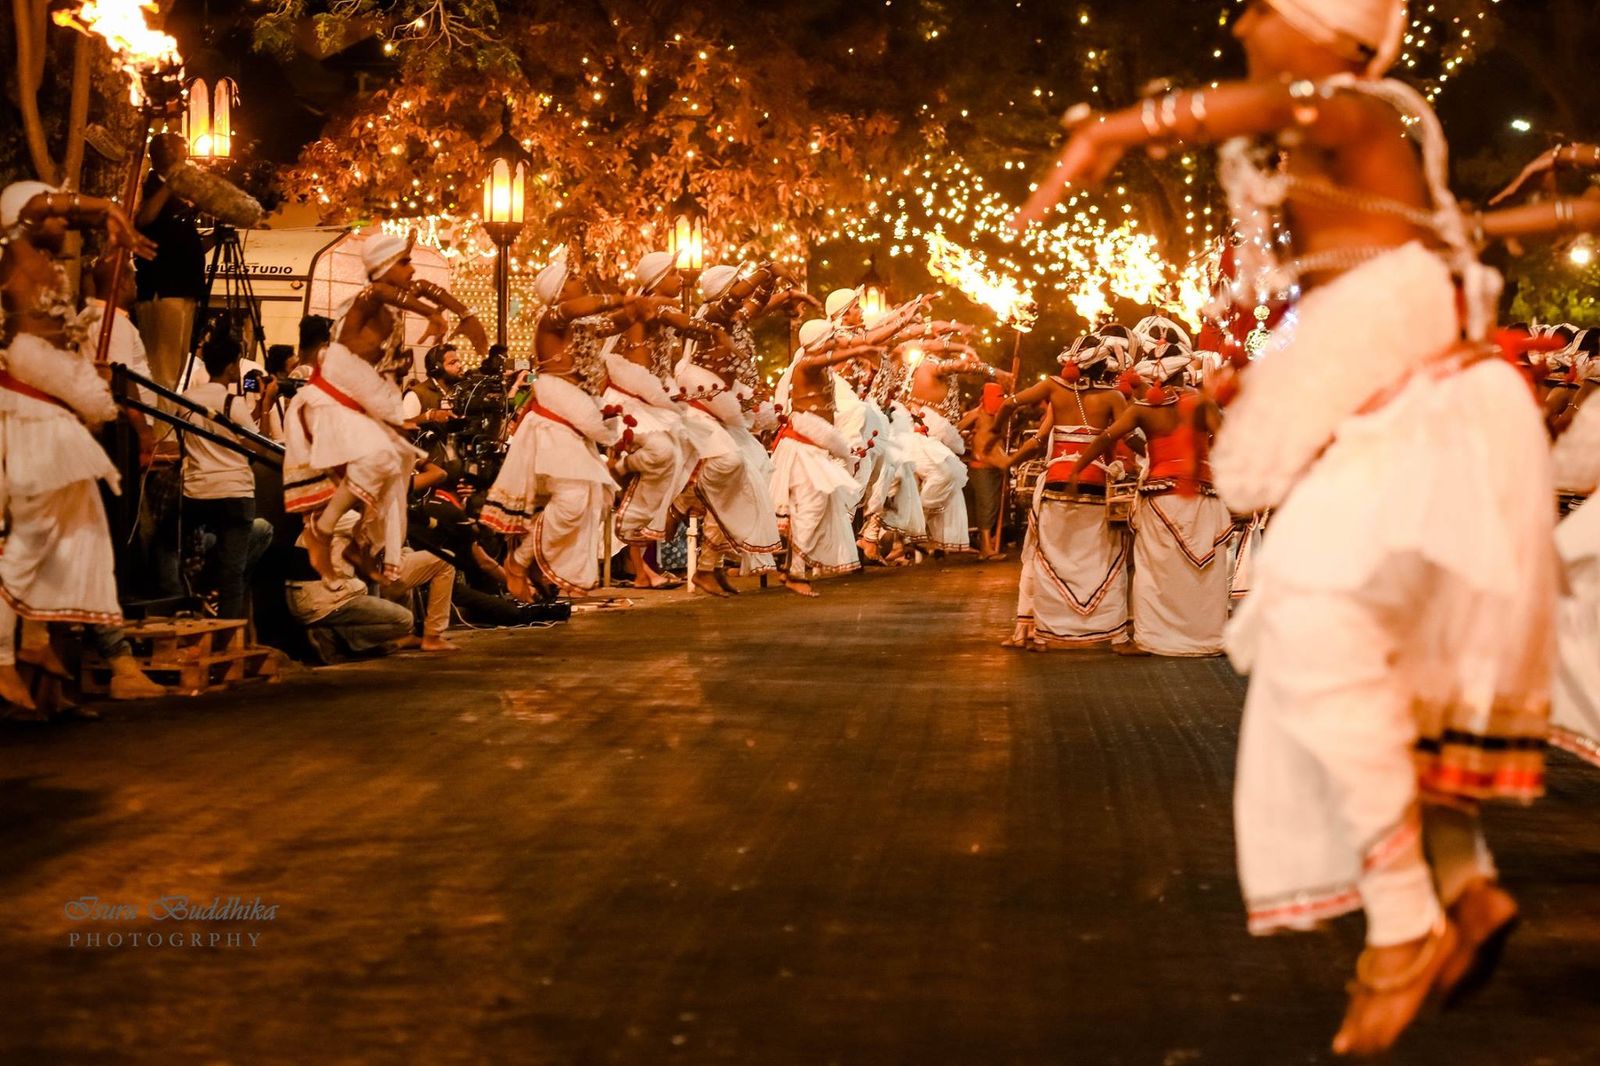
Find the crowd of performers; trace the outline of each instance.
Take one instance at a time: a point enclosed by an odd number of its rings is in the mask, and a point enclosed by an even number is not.
[[[1062,371],[1000,403],[995,420],[1002,428],[1018,408],[1044,407],[1040,432],[1009,458],[1013,466],[1044,450],[1043,472],[1035,479],[1019,589],[1016,628],[1006,646],[1039,650],[1107,645],[1119,653],[1200,656],[1221,654],[1231,595],[1245,588],[1250,546],[1259,535],[1260,522],[1250,521],[1236,538],[1234,517],[1216,495],[1206,457],[1220,421],[1218,406],[1198,390],[1206,370],[1220,365],[1218,353],[1194,352],[1187,331],[1169,319],[1151,316],[1132,329],[1111,324],[1083,337],[1059,356]]]
[[[1594,736],[1600,659],[1600,512],[1582,505],[1556,528],[1556,487],[1583,496],[1600,482],[1600,376],[1593,331],[1562,330],[1492,344],[1499,280],[1477,253],[1495,239],[1600,228],[1600,197],[1591,194],[1470,213],[1450,193],[1443,129],[1416,91],[1387,78],[1408,23],[1402,0],[1255,0],[1235,22],[1252,80],[1168,93],[1121,112],[1077,114],[1064,151],[1017,221],[1039,220],[1073,183],[1096,184],[1134,147],[1222,142],[1220,172],[1239,230],[1239,286],[1256,301],[1292,292],[1295,312],[1253,361],[1229,359],[1196,388],[1188,337],[1160,319],[1086,335],[1062,356],[1062,373],[1007,398],[993,389],[971,424],[979,457],[1003,469],[1043,452],[1030,514],[1014,645],[1036,647],[1102,642],[1169,655],[1226,653],[1249,676],[1234,803],[1239,870],[1252,932],[1307,928],[1359,908],[1368,927],[1335,1051],[1368,1055],[1390,1047],[1431,997],[1454,1003],[1487,977],[1518,917],[1482,835],[1479,804],[1540,794],[1551,711]],[[1004,381],[919,299],[865,323],[853,291],[836,292],[799,330],[797,349],[771,400],[760,400],[751,325],[759,315],[815,303],[771,263],[712,267],[699,278],[701,309],[683,314],[673,257],[657,252],[639,261],[629,293],[606,293],[563,256],[538,275],[537,376],[481,519],[515,540],[505,570],[520,596],[593,588],[609,514],[645,582],[662,582],[644,556],[678,515],[699,515],[706,530],[696,586],[723,595],[724,562],[760,574],[784,552],[787,587],[811,596],[814,581],[917,546],[968,551],[962,439],[951,378],[972,372]],[[111,397],[70,336],[79,319],[55,259],[69,226],[104,228],[119,246],[149,251],[116,204],[36,186],[11,186],[2,198],[7,355],[0,386],[5,542],[0,565],[0,697],[17,693],[13,658],[49,655],[17,618],[113,626],[119,619],[106,524],[95,482],[117,477],[85,426],[112,417]],[[476,344],[483,330],[446,292],[413,280],[407,241],[373,236],[363,248],[370,283],[342,314],[317,372],[285,412],[285,505],[305,515],[304,546],[316,570],[333,579],[338,550],[375,578],[392,572],[402,549],[407,484],[417,459],[396,374],[399,311],[428,315],[441,339],[451,312]],[[1252,555],[1248,594],[1229,615],[1229,514],[1271,517]],[[997,443],[1018,409],[1047,407],[1044,430],[1014,456]],[[1530,170],[1600,166],[1600,150],[1584,145],[1559,148]],[[1110,517],[1131,510],[1132,537]]]
[[[822,316],[800,325],[798,350],[770,399],[759,399],[761,384],[751,325],[762,314],[817,304],[770,262],[711,267],[698,280],[702,303],[692,316],[682,309],[685,280],[668,252],[647,253],[636,265],[630,290],[620,295],[598,287],[563,249],[534,279],[542,307],[535,333],[535,375],[479,520],[515,540],[504,567],[511,592],[524,599],[583,593],[597,586],[608,521],[628,551],[636,585],[660,588],[675,582],[651,564],[649,549],[690,517],[701,529],[694,585],[711,596],[730,596],[729,566],[745,574],[773,573],[786,555],[782,579],[795,594],[814,596],[813,579],[858,570],[862,559],[901,558],[909,550],[969,551],[962,438],[954,425],[952,378],[972,372],[998,376],[957,339],[968,327],[927,319],[925,300],[912,301],[868,327],[853,289],[833,293]],[[307,515],[306,544],[316,569],[332,568],[333,531],[350,511],[362,515],[352,544],[375,573],[404,538],[404,498],[416,450],[394,427],[403,419],[401,391],[383,368],[396,309],[417,310],[405,240],[375,236],[364,246],[371,286],[355,301],[313,381],[286,413],[285,504]]]

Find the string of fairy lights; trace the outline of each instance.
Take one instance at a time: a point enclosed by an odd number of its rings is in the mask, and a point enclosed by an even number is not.
[[[930,147],[916,163],[893,173],[864,175],[860,204],[827,208],[809,238],[781,222],[743,244],[708,248],[708,259],[767,255],[793,266],[804,266],[814,248],[841,241],[924,264],[931,238],[965,250],[975,272],[1050,300],[1063,299],[1080,318],[1093,323],[1111,312],[1115,298],[1160,308],[1196,326],[1208,299],[1226,213],[1193,154],[1177,157],[1171,179],[1179,193],[1168,198],[1177,213],[1157,235],[1141,205],[1150,194],[1120,185],[1097,192],[1071,194],[1046,221],[1018,237],[1005,225],[1018,203],[958,156]],[[438,200],[415,180],[412,193],[375,206],[387,231],[419,231],[420,240],[449,261],[458,286],[474,307],[493,308],[492,266],[497,250],[477,224],[476,213],[455,208],[456,190],[441,190]],[[1487,38],[1488,11],[1501,0],[1483,0],[1474,8],[1462,2],[1415,4],[1398,66],[1434,101]],[[530,278],[561,242],[534,221],[512,254],[513,285],[527,304]],[[597,268],[624,276],[633,256],[658,242],[656,233],[639,232],[637,250],[613,250]],[[382,112],[366,120],[377,150],[401,154],[399,143],[385,147],[383,129],[391,115]],[[1111,46],[1084,47],[1080,66],[1092,73],[1106,68]],[[388,39],[386,51],[415,46],[415,27],[407,26]],[[1027,174],[1038,160],[1019,158],[1003,161],[1003,172]],[[1055,105],[1056,92],[1040,86],[1024,106]],[[592,73],[584,82],[584,93],[604,95],[609,86]],[[983,339],[993,341],[1006,332],[998,321],[982,325]],[[1227,27],[1237,8],[1230,4],[1219,7],[1218,27]],[[564,103],[541,94],[537,107],[562,113]],[[401,117],[413,102],[395,97],[388,104]],[[640,55],[637,77],[649,77],[648,57]],[[1083,7],[1078,21],[1089,27],[1092,13]],[[333,200],[325,188],[315,196],[325,206]],[[1091,85],[1091,103],[1102,86]]]

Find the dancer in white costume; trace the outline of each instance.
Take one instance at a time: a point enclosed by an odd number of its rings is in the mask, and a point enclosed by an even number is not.
[[[909,381],[910,369],[904,357],[916,342],[907,342],[892,349],[876,362],[863,399],[881,416],[879,442],[885,442],[882,473],[863,507],[865,517],[859,542],[867,561],[893,566],[911,564],[910,548],[926,544],[927,530],[912,440],[916,425],[902,399]]]
[[[904,403],[917,427],[907,446],[917,463],[930,547],[948,552],[972,552],[964,491],[968,478],[967,468],[961,457],[965,452],[965,442],[956,426],[961,414],[956,378],[970,375],[1012,386],[1010,375],[984,363],[970,346],[946,338],[917,342],[923,355],[912,364]]]
[[[1233,527],[1230,513],[1216,496],[1205,455],[1218,421],[1215,405],[1205,404],[1185,384],[1193,356],[1179,341],[1164,343],[1136,328],[1135,332],[1159,347],[1133,368],[1149,386],[1076,460],[1071,480],[1136,430],[1143,432],[1149,461],[1139,484],[1140,499],[1133,518],[1133,570],[1130,598],[1133,642],[1130,649],[1165,656],[1205,656],[1221,654],[1229,603],[1229,576],[1226,549]]]
[[[661,309],[648,321],[634,321],[605,355],[607,387],[601,399],[607,406],[617,406],[632,423],[632,444],[613,464],[613,470],[624,487],[617,505],[617,535],[628,547],[635,581],[643,587],[662,588],[682,584],[655,571],[647,562],[645,546],[665,539],[671,505],[688,482],[694,455],[682,412],[664,384],[682,353],[682,332],[711,331],[713,327],[691,322],[682,313]],[[645,255],[635,268],[636,293],[678,299],[684,284],[671,253],[658,251]]]
[[[1223,150],[1222,172],[1242,233],[1240,274],[1266,296],[1298,283],[1304,292],[1294,329],[1279,330],[1243,377],[1212,458],[1219,491],[1238,513],[1277,509],[1258,562],[1255,588],[1228,630],[1229,654],[1252,675],[1241,742],[1235,809],[1240,871],[1254,932],[1306,927],[1348,910],[1365,909],[1368,935],[1334,1051],[1372,1055],[1392,1045],[1431,993],[1455,995],[1488,969],[1516,914],[1484,847],[1474,805],[1489,798],[1530,799],[1540,791],[1551,665],[1554,578],[1549,462],[1537,410],[1515,371],[1460,339],[1481,340],[1490,323],[1497,280],[1474,260],[1464,221],[1446,185],[1446,142],[1428,105],[1404,84],[1376,79],[1396,59],[1408,20],[1401,0],[1256,0],[1235,24],[1255,80],[1172,94],[1119,113],[1086,116],[1022,217],[1038,219],[1070,182],[1103,180],[1130,147],[1153,142],[1237,139]],[[1292,262],[1272,262],[1277,243],[1264,227],[1281,211],[1292,239]]]
[[[401,434],[406,422],[403,395],[393,375],[411,359],[403,344],[403,321],[394,310],[411,311],[428,317],[431,327],[422,340],[446,338],[446,309],[460,317],[456,331],[486,352],[488,340],[481,322],[464,306],[435,284],[413,280],[412,240],[380,235],[367,238],[361,249],[368,283],[336,316],[333,340],[307,387],[300,390],[285,412],[284,509],[306,516],[301,542],[318,572],[329,582],[341,580],[331,557],[333,532],[343,514],[360,509],[363,517],[351,542],[357,568],[376,581],[398,580],[406,527],[406,500],[415,463],[424,455]]]
[[[148,257],[155,247],[136,233],[121,207],[103,199],[59,191],[39,182],[18,182],[0,191],[0,305],[4,358],[0,371],[0,678],[0,699],[26,711],[36,710],[29,689],[15,667],[18,658],[64,678],[69,673],[49,645],[48,622],[75,622],[104,627],[121,623],[111,539],[98,482],[119,489],[117,471],[89,430],[115,418],[118,410],[107,385],[80,344],[90,317],[75,307],[60,259],[70,229],[104,229],[117,246]],[[113,697],[138,698],[162,693],[139,670],[123,643],[111,655]],[[25,620],[18,649],[19,616]]]
[[[786,584],[792,591],[804,596],[817,596],[809,579],[836,575],[860,569],[860,561],[850,515],[860,490],[848,466],[855,458],[851,442],[834,426],[836,394],[831,366],[878,351],[873,345],[833,346],[833,327],[818,318],[801,325],[800,347],[778,386],[775,400],[789,412],[773,450],[772,496],[781,524],[786,524],[790,557]]]
[[[1112,385],[1129,349],[1126,339],[1089,333],[1058,356],[1063,371],[1003,401],[996,416],[996,433],[1002,433],[1016,409],[1046,406],[1045,430],[1013,455],[1013,463],[1042,448],[1047,449],[1049,466],[1035,487],[1022,554],[1015,629],[1003,645],[1012,649],[1084,648],[1126,642],[1128,630],[1128,541],[1125,531],[1108,523],[1105,500],[1110,464],[1102,460],[1082,468],[1075,492],[1069,483],[1077,457],[1126,409],[1127,401]]]
[[[561,592],[579,595],[599,583],[598,565],[605,508],[616,486],[600,450],[617,444],[624,434],[620,408],[604,408],[580,385],[590,368],[580,365],[580,343],[620,332],[673,302],[670,298],[637,293],[626,296],[588,295],[582,278],[570,268],[564,248],[535,280],[535,292],[546,307],[536,326],[535,345],[539,374],[480,518],[491,530],[520,537],[505,566],[509,591],[524,601]]]
[[[680,502],[680,509],[705,516],[695,588],[717,597],[737,594],[724,572],[724,561],[737,556],[742,575],[764,574],[777,569],[773,554],[782,548],[770,487],[772,460],[754,433],[775,428],[776,417],[772,404],[758,400],[759,373],[750,322],[766,313],[816,302],[771,264],[748,264],[742,268],[719,266],[706,270],[701,277],[702,306],[695,318],[719,331],[714,344],[695,339],[677,369],[678,395],[696,458],[690,493]]]

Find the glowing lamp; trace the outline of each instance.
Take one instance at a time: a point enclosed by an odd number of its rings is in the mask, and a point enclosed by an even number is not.
[[[223,160],[231,157],[232,135],[232,110],[238,103],[237,86],[233,79],[224,76],[217,79],[214,85],[209,85],[204,77],[195,77],[187,85],[188,105],[184,114],[183,131],[190,158],[199,161]]]
[[[511,133],[511,110],[508,102],[503,105],[500,136],[489,145],[486,154],[489,169],[483,184],[482,223],[497,248],[495,271],[497,307],[496,340],[501,345],[506,344],[509,300],[510,247],[521,231],[525,218],[526,181],[531,157]]]
[[[857,281],[856,286],[860,293],[859,306],[865,324],[869,326],[875,325],[889,309],[889,296],[888,287],[876,270],[876,256],[874,253],[870,259],[868,271]]]
[[[676,267],[693,281],[705,267],[704,211],[686,187],[684,191],[672,205],[672,223],[668,236],[668,251],[673,255]]]

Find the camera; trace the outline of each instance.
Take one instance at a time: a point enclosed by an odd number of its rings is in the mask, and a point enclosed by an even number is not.
[[[259,371],[252,370],[244,376],[241,382],[241,391],[244,393],[259,393],[262,389],[262,376]]]

